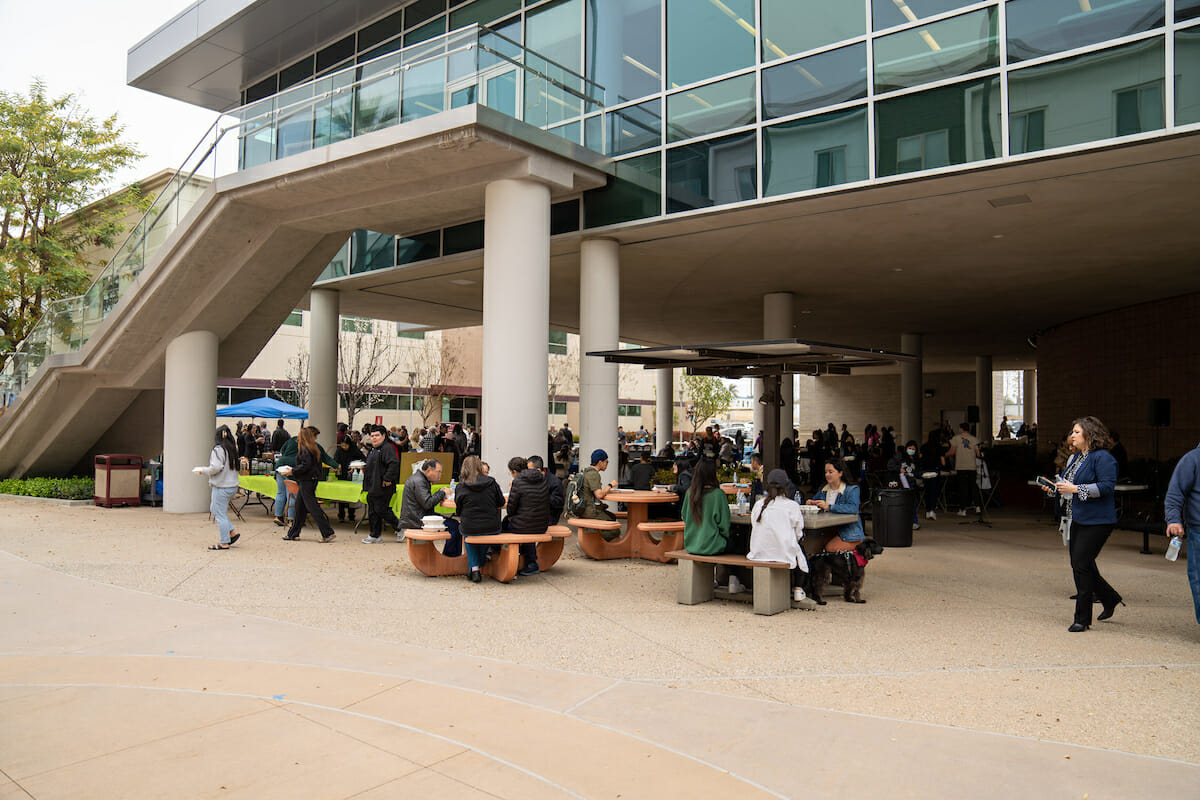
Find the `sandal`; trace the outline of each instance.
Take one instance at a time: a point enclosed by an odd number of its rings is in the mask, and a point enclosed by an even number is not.
[[[336,538],[336,534],[332,534],[327,537],[323,537],[321,540],[322,543],[328,543],[334,541]]]
[[[228,545],[216,544],[214,545],[210,545],[207,549],[214,551],[223,551],[231,549]]]
[[[231,545],[237,542],[241,535],[237,533],[233,533],[230,538],[229,544]]]

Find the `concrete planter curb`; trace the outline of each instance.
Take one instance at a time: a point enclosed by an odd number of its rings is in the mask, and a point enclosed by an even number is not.
[[[26,501],[59,506],[72,507],[94,505],[94,499],[73,500],[53,498],[6,494],[0,493],[0,498],[21,501]]]

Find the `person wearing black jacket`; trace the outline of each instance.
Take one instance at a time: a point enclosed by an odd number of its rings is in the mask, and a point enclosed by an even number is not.
[[[317,482],[324,476],[326,463],[336,466],[316,441],[315,428],[302,427],[298,436],[298,445],[295,466],[290,468],[289,477],[299,485],[299,489],[294,520],[283,538],[290,541],[298,540],[300,532],[306,520],[307,515],[311,514],[318,526],[324,543],[332,542],[336,536],[315,495]]]
[[[528,468],[542,473],[546,479],[548,490],[548,526],[559,524],[565,505],[565,490],[562,482],[557,475],[545,469],[545,463],[541,456],[531,455],[527,462]]]
[[[526,459],[515,457],[507,462],[512,479],[507,501],[507,527],[511,532],[521,534],[544,534],[549,524],[550,492],[549,484],[540,470],[530,468]],[[520,551],[525,560],[525,565],[519,570],[518,575],[525,576],[536,574],[539,570],[537,560],[536,543],[520,544]]]
[[[272,452],[279,452],[290,437],[291,438],[284,426],[284,419],[277,419],[277,426],[271,435],[270,442],[270,448]]]
[[[382,526],[386,520],[396,531],[399,527],[399,520],[390,507],[399,475],[400,459],[397,445],[388,438],[386,429],[380,424],[371,428],[372,449],[366,459],[363,476],[363,486],[367,495],[370,535],[363,539],[363,543],[373,544],[381,542]]]
[[[350,465],[353,461],[362,461],[365,457],[348,433],[340,439],[335,452],[335,459],[338,463],[337,476],[339,480],[348,481],[352,479]],[[355,522],[355,511],[356,503],[338,502],[338,522],[344,521],[348,512],[350,523]]]
[[[471,536],[494,535],[501,532],[501,519],[500,510],[505,506],[505,499],[496,481],[482,472],[482,461],[476,456],[468,456],[464,461],[459,483],[456,487],[454,498],[460,521],[460,532],[463,537]],[[466,544],[468,559],[468,578],[476,584],[482,580],[480,568],[485,561],[487,546]]]

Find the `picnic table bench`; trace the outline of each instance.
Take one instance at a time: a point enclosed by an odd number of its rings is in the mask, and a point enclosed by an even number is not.
[[[500,546],[500,553],[481,568],[482,572],[503,583],[510,582],[524,565],[524,560],[519,553],[519,544],[536,543],[539,572],[552,568],[561,555],[564,541],[571,533],[567,527],[556,525],[548,528],[545,534],[536,535],[507,533],[488,536],[465,536],[464,541],[471,544]],[[465,575],[467,570],[467,555],[448,557],[436,548],[435,542],[447,540],[452,535],[446,530],[404,529],[409,557],[414,566],[425,575],[433,577]]]
[[[750,561],[746,556],[725,554],[707,555],[692,554],[683,549],[667,552],[668,557],[678,560],[678,573],[679,577],[677,600],[679,604],[694,605],[713,600],[715,596],[714,581],[716,565],[753,568],[753,612],[762,615],[774,615],[792,607],[792,594],[790,576],[791,565],[785,562]]]

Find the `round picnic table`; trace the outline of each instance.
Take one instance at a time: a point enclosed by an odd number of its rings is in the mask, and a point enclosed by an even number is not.
[[[655,541],[641,525],[648,520],[649,505],[677,502],[679,497],[676,493],[648,491],[613,489],[604,496],[604,502],[625,503],[626,509],[625,532],[614,541],[605,541],[597,531],[580,528],[578,532],[579,544],[584,553],[593,559],[602,560],[621,558],[635,558],[664,562],[672,561],[664,554],[674,547],[664,547],[664,541]],[[665,542],[671,544],[673,540]]]

